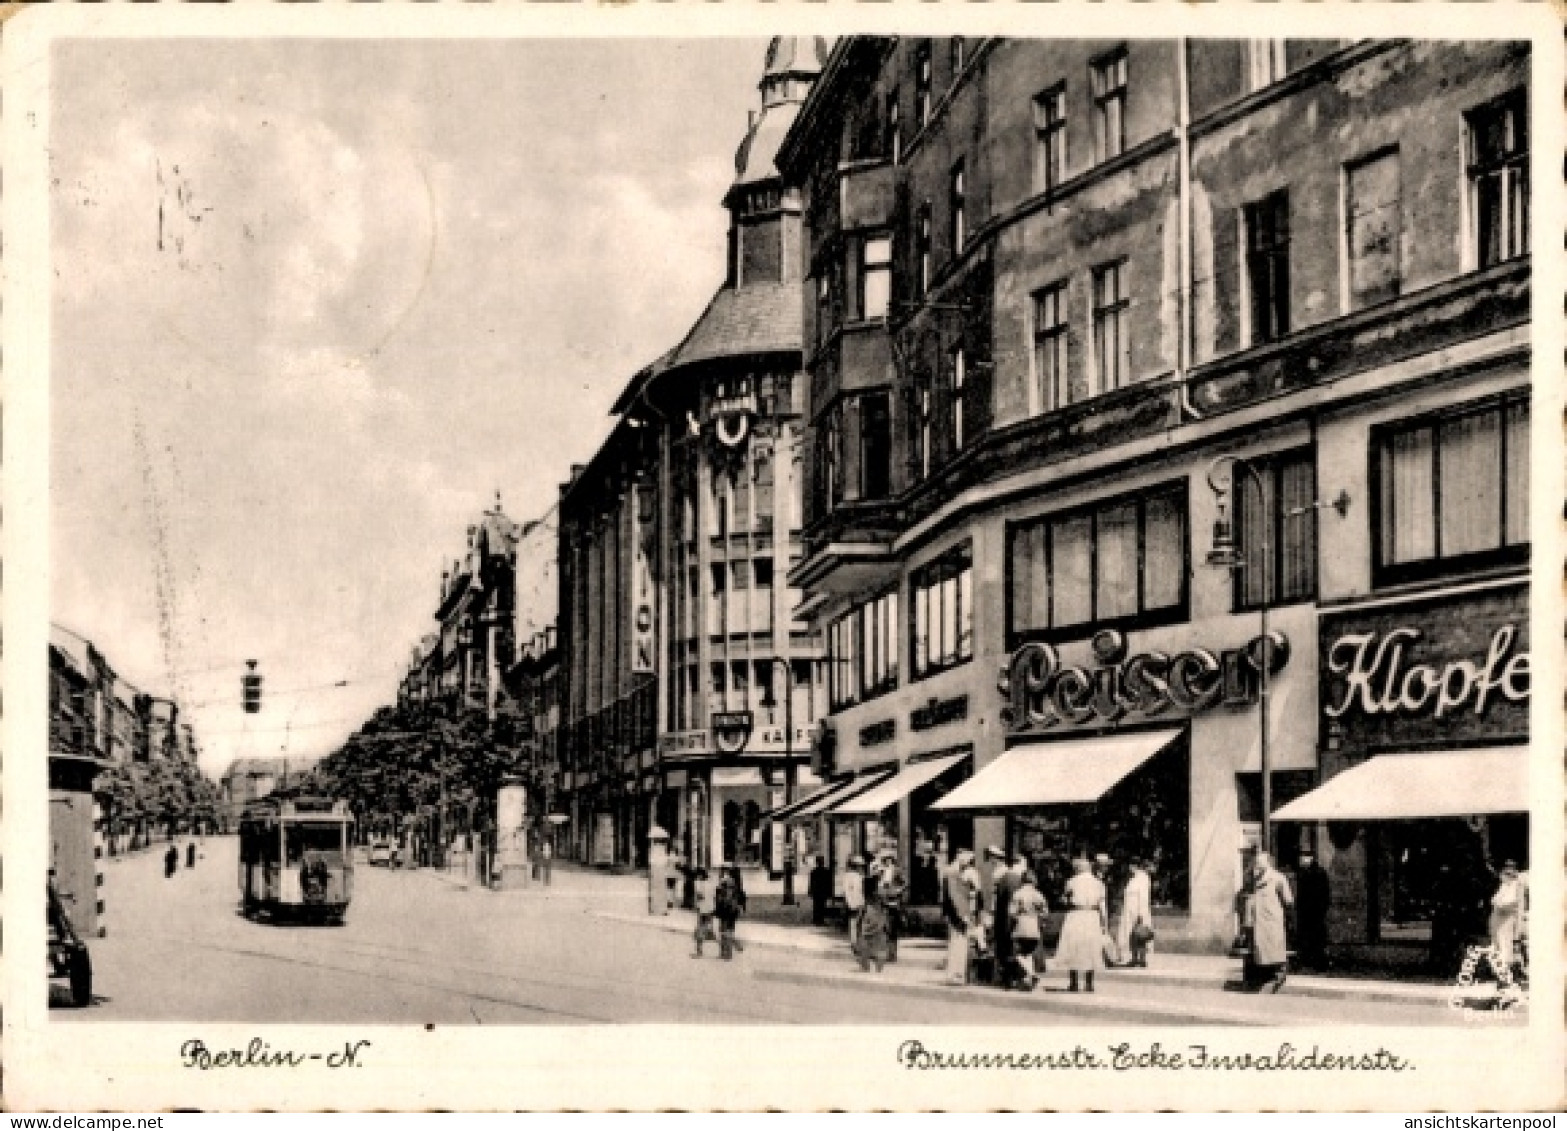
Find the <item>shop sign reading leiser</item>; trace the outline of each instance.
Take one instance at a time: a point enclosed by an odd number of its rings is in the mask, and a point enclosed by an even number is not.
[[[1027,643],[1014,652],[997,685],[1006,703],[1001,712],[1002,727],[1010,733],[1024,733],[1066,723],[1113,722],[1129,714],[1157,716],[1172,707],[1192,713],[1217,705],[1244,705],[1255,702],[1263,663],[1267,663],[1269,678],[1280,672],[1290,658],[1287,637],[1276,631],[1255,638],[1241,648],[1218,652],[1197,648],[1171,656],[1157,650],[1129,656],[1125,635],[1113,629],[1095,634],[1091,645],[1096,667],[1088,668],[1063,664],[1057,649],[1046,643]]]

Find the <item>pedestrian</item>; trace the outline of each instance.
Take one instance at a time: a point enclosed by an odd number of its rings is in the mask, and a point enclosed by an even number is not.
[[[1114,862],[1108,854],[1100,853],[1093,858],[1092,873],[1105,889],[1104,913],[1107,926],[1118,921],[1118,900],[1119,892],[1113,880]],[[1107,930],[1104,942],[1106,965],[1119,966],[1126,958],[1126,951],[1118,945],[1116,936]]]
[[[553,846],[549,836],[544,836],[541,841],[539,853],[542,878],[545,886],[551,886],[552,872]]]
[[[1064,893],[1069,909],[1063,924],[1055,956],[1055,961],[1069,972],[1069,991],[1078,993],[1080,975],[1086,992],[1094,992],[1094,973],[1105,966],[1106,932],[1105,905],[1106,895],[1103,883],[1094,875],[1092,863],[1086,857],[1073,860],[1074,875],[1065,885]]]
[[[1491,909],[1488,923],[1490,944],[1497,957],[1497,976],[1499,980],[1511,979],[1516,956],[1522,910],[1525,900],[1525,890],[1516,861],[1506,860],[1501,870],[1497,887],[1490,900]]]
[[[193,869],[195,865],[197,857],[197,847],[195,841],[193,840],[187,844],[186,859],[186,865],[187,869]]]
[[[714,917],[717,921],[720,958],[731,961],[735,952],[742,949],[736,938],[736,924],[744,909],[745,903],[745,894],[740,882],[738,868],[727,865],[720,875],[714,895]]]
[[[858,954],[859,944],[860,916],[865,904],[864,893],[864,860],[856,854],[849,859],[844,879],[844,898],[847,911],[847,925],[851,952]]]
[[[1129,877],[1123,889],[1117,932],[1117,951],[1128,966],[1147,967],[1147,951],[1154,937],[1151,907],[1151,880],[1143,860],[1133,859]]]
[[[695,948],[692,957],[701,958],[703,954],[703,943],[711,936],[714,919],[717,909],[715,889],[705,869],[699,867],[694,870],[692,884],[694,903],[697,915],[694,937]]]
[[[880,870],[877,877],[877,890],[882,905],[886,912],[888,937],[887,962],[894,964],[897,960],[899,939],[903,929],[903,913],[909,887],[897,862],[896,848],[883,849]]]
[[[1257,852],[1254,863],[1254,877],[1250,905],[1251,925],[1250,988],[1260,990],[1266,987],[1276,994],[1286,981],[1287,949],[1286,919],[1294,904],[1293,894],[1287,879],[1273,867],[1270,855],[1265,852]]]
[[[164,861],[166,878],[172,878],[178,869],[179,863],[179,854],[178,849],[175,845],[171,843],[166,851]]]
[[[943,913],[948,929],[948,956],[947,960],[948,980],[956,984],[966,984],[970,941],[974,934],[976,919],[973,887],[970,876],[973,872],[974,853],[963,848],[958,852],[943,878]]]
[[[664,870],[664,881],[665,885],[664,898],[665,902],[664,915],[681,903],[681,895],[685,880],[685,863],[678,851],[672,851]]]
[[[996,982],[1001,988],[1008,988],[1015,975],[1012,945],[1012,926],[1010,916],[1012,900],[1021,883],[1020,858],[1014,854],[1009,861],[1008,854],[993,846],[986,849],[986,857],[995,863],[995,869],[991,905],[993,909],[992,931],[995,966],[994,974]]]
[[[864,907],[861,913],[860,944],[855,953],[862,971],[870,971],[873,966],[877,973],[881,973],[884,963],[890,961],[891,936],[889,918],[880,880],[880,873],[873,872],[864,879]]]
[[[823,856],[816,856],[814,865],[809,875],[808,892],[812,905],[812,924],[819,926],[825,922],[826,909],[832,898],[833,890],[831,870],[827,868]]]
[[[1006,986],[1030,990],[1038,986],[1038,956],[1042,943],[1044,918],[1048,911],[1048,905],[1038,886],[1038,880],[1033,870],[1025,866],[1018,880],[1018,887],[1011,897],[1008,914],[1011,931],[1012,977]]]
[[[1314,853],[1308,850],[1301,853],[1296,893],[1297,948],[1299,962],[1302,968],[1317,971],[1327,970],[1327,921],[1331,900],[1331,885],[1328,873],[1316,859]]]

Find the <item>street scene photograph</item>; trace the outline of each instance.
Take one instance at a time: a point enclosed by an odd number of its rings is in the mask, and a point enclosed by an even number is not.
[[[1531,410],[1532,49],[1498,38],[1038,38],[862,34],[741,38],[58,38],[48,49],[48,1025],[707,1026],[949,1026],[1062,1031],[1101,1026],[1525,1031],[1531,1018],[1531,873],[1558,795],[1531,793],[1531,536],[1561,515],[1531,493],[1531,457],[1556,402]]]

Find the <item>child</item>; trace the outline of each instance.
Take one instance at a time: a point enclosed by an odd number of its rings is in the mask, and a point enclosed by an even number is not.
[[[702,958],[704,940],[710,936],[716,911],[716,892],[706,870],[699,867],[693,871],[693,895],[697,918],[694,935],[695,947],[692,958]]]

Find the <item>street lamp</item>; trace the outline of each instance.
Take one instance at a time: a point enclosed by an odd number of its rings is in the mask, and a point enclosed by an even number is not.
[[[1269,685],[1271,658],[1268,653],[1268,617],[1272,591],[1272,560],[1270,524],[1264,516],[1259,529],[1258,552],[1262,560],[1262,588],[1259,609],[1262,655],[1258,658],[1261,802],[1260,838],[1263,851],[1272,854],[1272,789],[1269,741]],[[1208,471],[1208,482],[1216,497],[1216,514],[1211,547],[1207,559],[1208,565],[1233,571],[1247,565],[1235,542],[1231,502],[1234,497],[1234,471],[1237,466],[1245,471],[1257,486],[1259,504],[1265,504],[1267,492],[1262,476],[1253,464],[1243,457],[1224,455],[1214,460]]]
[[[771,656],[769,660],[770,665],[782,665],[784,671],[785,711],[785,808],[793,803],[796,779],[796,769],[793,757],[793,733],[792,712],[793,690],[792,665],[787,657]],[[794,848],[786,828],[785,841],[782,905],[791,906],[796,904],[794,883],[795,871]],[[776,705],[772,683],[770,679],[761,705],[771,711]]]

